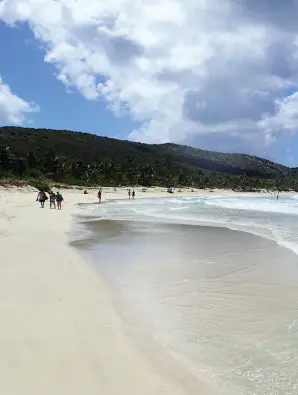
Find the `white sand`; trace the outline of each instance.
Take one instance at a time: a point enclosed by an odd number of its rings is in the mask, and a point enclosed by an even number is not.
[[[84,196],[79,190],[62,190],[65,200],[62,211],[50,210],[47,203],[43,210],[35,200],[36,195],[35,191],[15,188],[5,189],[0,186],[0,247],[1,251],[0,272],[0,395],[93,395],[120,395],[197,394],[199,389],[205,388],[204,394],[212,393],[195,377],[189,377],[170,363],[157,362],[147,358],[128,336],[119,318],[115,312],[104,284],[92,268],[71,248],[67,245],[67,233],[72,225],[71,216],[77,209],[76,202],[96,202],[96,191]],[[121,190],[116,193],[104,191],[104,198],[122,198],[127,196],[127,190]],[[145,192],[142,197],[169,195],[158,189],[153,193]]]
[[[0,187],[0,247],[1,251],[0,270],[0,395],[93,395],[139,395],[180,394],[188,395],[200,393],[210,394],[211,390],[195,377],[183,372],[176,364],[158,357],[150,359],[128,336],[120,319],[116,314],[104,284],[92,268],[67,244],[68,236],[72,223],[71,218],[76,211],[78,202],[96,202],[96,190],[89,190],[89,195],[85,195],[79,190],[62,190],[65,200],[62,211],[50,210],[47,203],[45,208],[41,209],[35,200],[36,194],[35,190]],[[143,193],[139,187],[136,191],[136,198],[141,198],[170,196],[164,188],[152,188]],[[117,189],[117,193],[111,188],[103,190],[103,199],[127,199],[127,189]],[[188,189],[175,194],[195,196],[212,194],[208,191],[192,191]],[[215,190],[212,195],[233,195],[232,191],[221,191]]]

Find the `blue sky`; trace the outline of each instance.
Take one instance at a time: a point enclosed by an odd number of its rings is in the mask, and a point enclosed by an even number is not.
[[[297,2],[285,3],[282,9],[277,3],[264,0],[261,7],[258,2],[240,2],[237,7],[233,0],[217,2],[170,0],[141,0],[141,4],[130,0],[118,2],[93,2],[65,0],[26,0],[26,7],[23,0],[3,0],[0,4],[0,125],[17,124],[33,127],[76,130],[102,135],[151,143],[174,142],[217,151],[247,153],[268,158],[292,166],[297,166],[296,152],[298,147],[298,64],[296,55],[298,51]]]
[[[24,125],[29,127],[61,129],[81,131],[125,139],[133,128],[133,123],[129,116],[116,117],[106,107],[106,103],[100,100],[94,101],[87,101],[75,88],[67,90],[63,84],[55,78],[56,70],[52,64],[44,62],[45,53],[41,46],[36,41],[32,32],[26,24],[21,24],[16,28],[12,28],[0,21],[0,46],[1,50],[0,67],[0,74],[5,82],[10,86],[13,92],[27,101],[39,103],[40,111],[29,116],[30,124]]]

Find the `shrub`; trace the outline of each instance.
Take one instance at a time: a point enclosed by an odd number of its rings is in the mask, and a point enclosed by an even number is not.
[[[33,181],[29,181],[29,184],[34,187],[38,189],[39,191],[43,190],[41,191],[49,192],[51,190],[51,186],[49,182],[46,180],[31,180]]]
[[[42,179],[43,177],[43,173],[38,169],[31,168],[26,171],[26,176],[28,176],[30,178],[38,179]]]

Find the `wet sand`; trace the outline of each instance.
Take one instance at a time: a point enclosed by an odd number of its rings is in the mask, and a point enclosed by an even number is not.
[[[247,233],[229,230],[224,228],[113,221],[94,221],[85,223],[90,232],[87,239],[78,241],[73,244],[91,258],[99,274],[105,281],[112,296],[114,305],[126,326],[127,332],[140,349],[154,360],[159,354],[163,356],[161,361],[175,361],[183,371],[219,385],[223,392],[229,394],[291,395],[297,394],[298,382],[298,315],[297,311],[298,289],[298,256],[268,240]]]

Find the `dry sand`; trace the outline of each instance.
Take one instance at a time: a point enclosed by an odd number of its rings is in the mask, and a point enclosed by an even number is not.
[[[73,225],[72,216],[78,209],[76,204],[80,202],[96,202],[96,191],[90,190],[88,195],[83,195],[82,190],[62,190],[65,200],[62,211],[50,210],[47,203],[43,210],[35,200],[36,194],[35,190],[14,188],[6,189],[0,188],[0,244],[1,252],[0,275],[0,395],[93,395],[132,395],[185,394],[212,393],[211,387],[207,387],[198,379],[180,371],[174,364],[153,361],[141,352],[127,334],[120,319],[115,312],[108,293],[103,282],[93,270],[68,244],[68,233]],[[126,189],[115,191],[111,190],[104,190],[104,198],[118,199],[127,197]],[[165,190],[157,188],[143,194],[137,190],[137,197],[168,196]],[[199,190],[194,194],[202,194]]]

